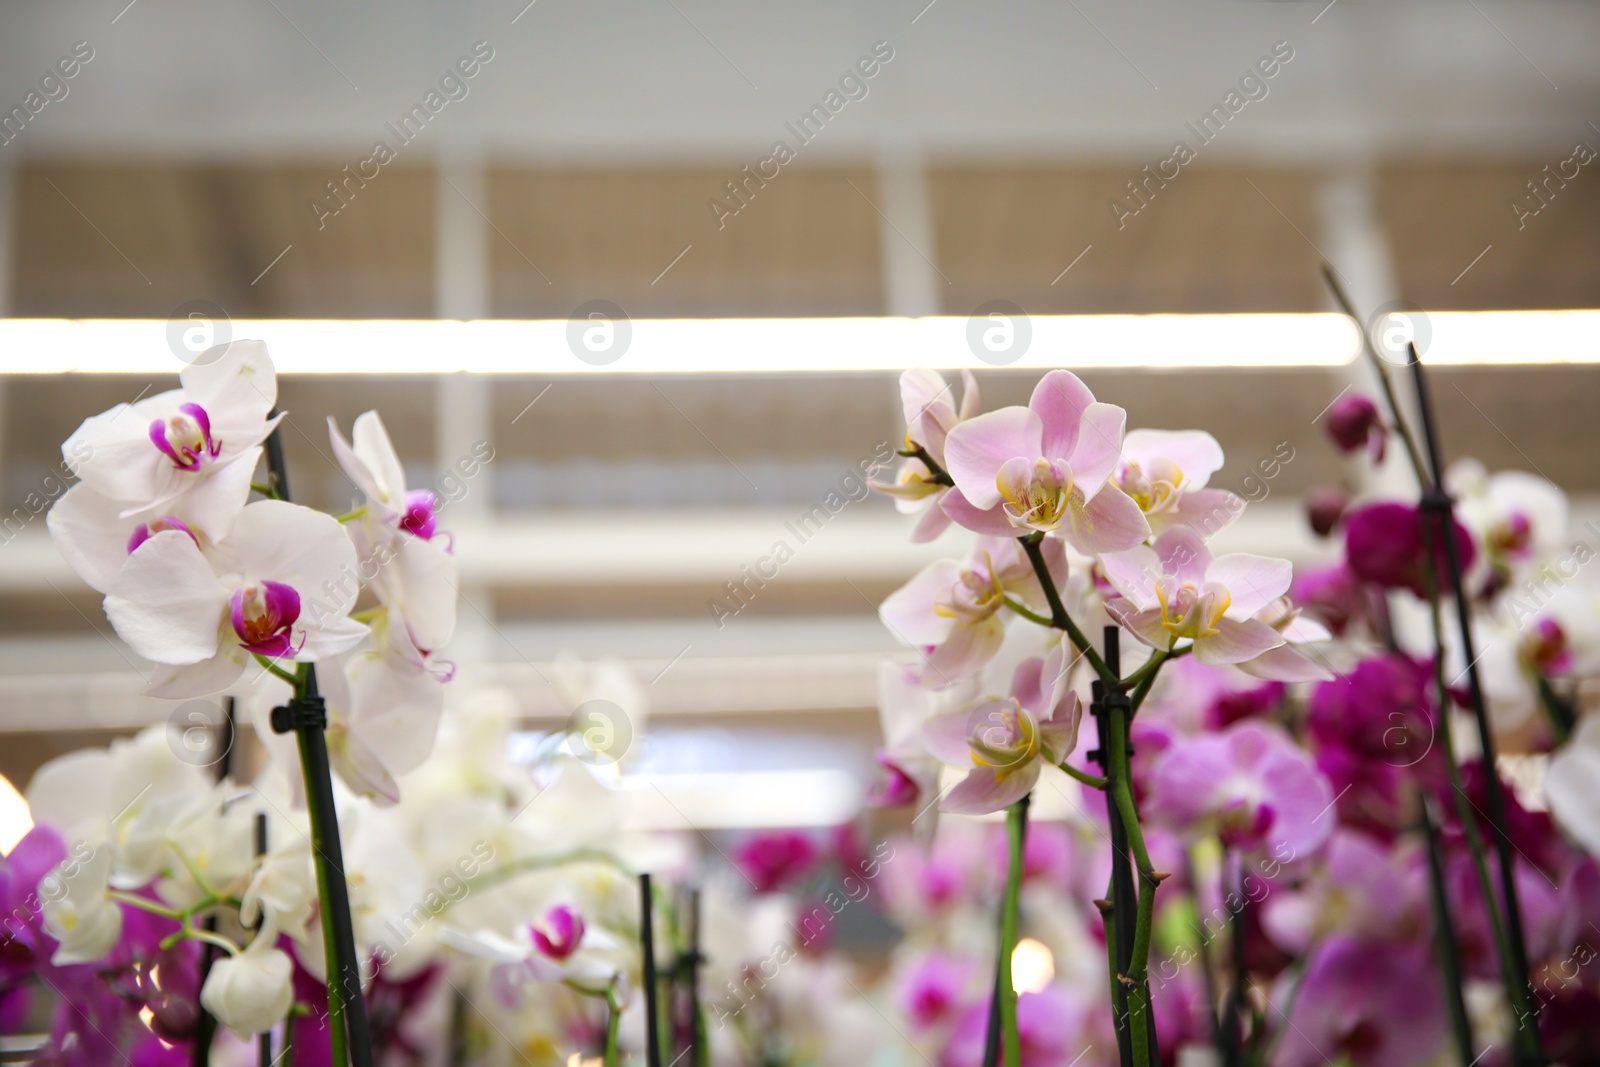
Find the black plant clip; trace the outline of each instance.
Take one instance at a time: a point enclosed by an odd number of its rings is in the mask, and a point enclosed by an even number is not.
[[[294,732],[308,728],[325,731],[328,721],[325,700],[319,696],[309,696],[303,699],[292,701],[289,705],[276,707],[271,712],[270,723],[274,732],[280,734]]]

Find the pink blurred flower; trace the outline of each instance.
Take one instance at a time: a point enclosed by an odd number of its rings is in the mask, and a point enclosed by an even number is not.
[[[1089,1007],[1082,996],[1076,996],[1059,982],[1035,993],[1023,993],[1018,997],[1017,1012],[1021,1067],[1060,1067],[1082,1050],[1079,1045]],[[967,1010],[944,1049],[938,1067],[977,1067],[984,1061],[990,1004],[986,1001]]]
[[[1210,734],[1179,740],[1153,770],[1148,811],[1152,820],[1187,836],[1217,835],[1228,845],[1246,852],[1265,848],[1280,860],[1305,857],[1320,847],[1336,824],[1329,813],[1334,799],[1333,791],[1311,757],[1277,727],[1249,720],[1219,734]]]
[[[1323,1067],[1331,1058],[1367,1067],[1412,1067],[1432,1061],[1441,1050],[1447,1037],[1444,1001],[1426,939],[1413,946],[1400,947],[1391,942],[1335,936],[1314,949],[1293,999],[1289,1025],[1283,1032],[1275,1061],[1276,1067]]]
[[[1396,502],[1380,502],[1365,506],[1349,514],[1346,520],[1345,547],[1348,566],[1357,576],[1387,588],[1404,588],[1423,599],[1427,594],[1427,562],[1424,552],[1423,512],[1419,506]],[[1467,530],[1456,521],[1454,531],[1462,573],[1468,572],[1475,557],[1475,547]],[[1436,544],[1435,572],[1441,592],[1448,592],[1448,572],[1443,544]]]
[[[820,858],[816,845],[806,833],[790,830],[757,833],[745,840],[735,855],[735,863],[758,892],[775,892],[798,884],[815,868]]]
[[[971,1003],[978,987],[974,980],[980,972],[973,959],[935,950],[918,959],[897,981],[894,996],[901,1013],[908,1019],[914,1032],[924,1032],[954,1022]]]

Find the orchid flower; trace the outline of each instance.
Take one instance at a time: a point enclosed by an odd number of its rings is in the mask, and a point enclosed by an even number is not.
[[[631,965],[630,946],[598,924],[587,923],[576,909],[562,904],[548,911],[540,922],[523,925],[512,937],[485,927],[468,932],[448,926],[441,929],[438,941],[467,955],[491,961],[495,965],[490,980],[503,1004],[514,1006],[523,987],[530,982],[562,982],[588,995],[603,996],[610,990],[623,1000]]]
[[[1327,780],[1317,769],[1312,757],[1275,726],[1248,719],[1223,732],[1176,739],[1151,772],[1148,811],[1152,819],[1190,837],[1216,835],[1226,844],[1244,851],[1265,849],[1281,860],[1307,856],[1322,845],[1338,820],[1331,809],[1335,798]]]
[[[997,654],[1005,638],[1004,599],[1011,594],[1032,610],[1044,609],[1043,591],[1028,557],[1015,538],[981,538],[965,564],[943,559],[929,565],[883,602],[879,613],[886,626],[903,642],[921,650],[925,661],[920,671],[923,684],[939,688],[953,685],[972,677]],[[1065,549],[1056,541],[1048,538],[1042,547],[1048,570],[1059,587],[1066,579]]]
[[[117,407],[86,420],[62,446],[62,455],[86,488],[118,505],[117,517],[149,523],[175,514],[213,542],[222,538],[246,501],[261,445],[279,420],[267,418],[277,400],[275,373],[264,344],[258,341],[240,341],[212,350],[180,373],[181,388]]]
[[[449,642],[456,620],[457,572],[449,535],[437,528],[437,498],[428,490],[407,491],[403,469],[380,417],[371,410],[358,417],[353,425],[353,444],[345,440],[330,417],[329,436],[333,452],[345,473],[366,495],[365,513],[351,523],[349,532],[364,566],[364,573],[382,603],[398,611],[414,644],[425,656]]]
[[[357,596],[355,552],[336,521],[326,515],[288,503],[268,500],[247,505],[230,534],[207,555],[190,535],[174,529],[155,534],[133,552],[113,583],[104,603],[107,616],[118,633],[137,653],[167,668],[154,674],[145,692],[155,696],[192,697],[220,691],[240,676],[252,655],[310,663],[350,649],[366,635],[367,628],[346,617]]]
[[[1060,369],[1043,376],[1026,407],[1009,407],[974,417],[951,429],[946,442],[947,468],[961,495],[949,494],[941,504],[954,521],[983,535],[1016,536],[1040,531],[1061,537],[1081,552],[1090,555],[1129,548],[1144,541],[1150,534],[1149,524],[1137,503],[1110,481],[1119,464],[1126,415],[1122,408],[1098,402],[1077,375]]]
[[[1196,660],[1206,664],[1243,663],[1285,643],[1285,637],[1271,626],[1253,617],[1288,591],[1293,576],[1290,562],[1247,554],[1214,557],[1196,530],[1176,525],[1159,536],[1153,544],[1102,557],[1103,572],[1121,595],[1108,601],[1106,610],[1141,641],[1159,650],[1173,649],[1179,641],[1190,641]]]
[[[936,371],[915,367],[904,372],[899,380],[907,430],[904,447],[908,452],[920,449],[943,472],[946,461],[946,441],[949,433],[960,421],[972,418],[979,404],[978,386],[970,371],[963,371],[963,396],[958,412],[950,387]],[[899,467],[894,484],[874,483],[874,487],[894,497],[897,510],[903,513],[925,512],[910,538],[915,544],[933,540],[949,526],[951,519],[941,506],[945,497],[953,491],[921,457],[912,455]]]
[[[943,799],[942,811],[964,814],[983,814],[1004,809],[1031,792],[1045,764],[1058,765],[1074,752],[1082,710],[1081,702],[1069,686],[1065,643],[1051,657],[1025,659],[1016,669],[1008,695],[985,697],[964,711],[945,714],[930,720],[923,730],[930,750],[950,765],[970,767],[967,777]]]
[[[1190,525],[1207,537],[1232,522],[1244,510],[1244,501],[1227,490],[1205,488],[1209,479],[1223,464],[1223,451],[1213,436],[1203,431],[1165,431],[1142,429],[1129,432],[1122,444],[1122,461],[1111,481],[1138,505],[1156,535],[1176,524]]]
[[[1523,471],[1503,471],[1491,475],[1477,461],[1465,460],[1454,463],[1445,475],[1445,485],[1456,501],[1456,517],[1465,526],[1489,563],[1506,579],[1542,556],[1560,552],[1566,545],[1570,506],[1566,493],[1546,479]]]
[[[1590,714],[1580,721],[1566,745],[1552,756],[1543,783],[1544,795],[1551,813],[1563,828],[1593,856],[1600,857],[1600,791],[1594,787],[1600,780],[1600,716]]]

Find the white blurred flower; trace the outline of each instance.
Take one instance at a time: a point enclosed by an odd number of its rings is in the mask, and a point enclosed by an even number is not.
[[[70,856],[41,880],[38,889],[44,928],[59,943],[51,962],[57,966],[95,961],[105,956],[115,945],[120,937],[123,917],[120,907],[107,896],[113,852],[109,846],[102,845],[84,854]]]

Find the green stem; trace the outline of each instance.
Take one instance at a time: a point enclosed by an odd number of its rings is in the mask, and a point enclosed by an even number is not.
[[[367,506],[364,505],[342,514],[335,517],[338,522],[342,524],[357,520],[365,516],[368,510]]]
[[[1437,542],[1434,536],[1424,536],[1423,541],[1425,558],[1425,584],[1436,651],[1434,659],[1434,681],[1437,705],[1438,739],[1442,747],[1453,803],[1471,854],[1484,908],[1489,917],[1508,999],[1518,1019],[1530,1018],[1525,989],[1517,979],[1509,940],[1488,867],[1484,845],[1477,826],[1475,812],[1466,794],[1459,766],[1456,761],[1450,714],[1451,700],[1446,679],[1443,653],[1444,643],[1440,595],[1434,546]],[[1527,1027],[1519,1025],[1513,1038],[1526,1054],[1529,1050]],[[1496,767],[1484,765],[1483,774],[1498,774]],[[1425,515],[1422,521],[1430,525],[1434,520]]]
[[[1054,623],[1051,618],[1035,612],[1010,596],[1003,596],[1004,604],[1015,613],[1041,626],[1054,628]]]
[[[1541,704],[1546,712],[1556,741],[1558,745],[1565,744],[1570,734],[1575,716],[1573,707],[1556,692],[1549,679],[1541,674],[1536,674],[1536,681]]]
[[[1108,779],[1092,775],[1088,773],[1063,762],[1057,765],[1059,769],[1081,783],[1100,790],[1105,790],[1108,785]]]
[[[622,1011],[613,991],[607,990],[606,1001],[608,1013],[605,1038],[604,1061],[605,1067],[615,1067],[619,1064],[618,1051],[618,1035]]]
[[[186,920],[187,916],[184,912],[161,905],[132,893],[113,890],[108,890],[106,895],[110,900],[131,906],[168,919],[181,922]]]
[[[349,1062],[344,980],[338,943],[333,923],[324,914],[321,923],[323,935],[328,1006],[327,1018],[330,1034],[331,1067],[345,1067]],[[308,817],[311,833],[319,900],[325,908],[332,898],[331,879],[334,875],[326,859],[324,827],[327,823],[320,808],[317,789],[311,786],[314,775],[305,731],[298,731],[298,738]],[[305,674],[303,670],[294,680],[296,701],[305,696]]]
[[[1044,559],[1039,545],[1043,535],[1038,533],[1019,538],[1031,563],[1051,610],[1050,625],[1067,633],[1073,643],[1090,664],[1100,679],[1108,686],[1115,686],[1118,680],[1067,612]]]
[[[297,695],[301,683],[297,675],[280,667],[269,658],[258,653],[253,653],[254,658],[265,670],[291,685],[296,687]]]
[[[270,499],[281,499],[275,488],[268,484],[255,482],[250,482],[250,489]]]
[[[1121,817],[1140,877],[1134,943],[1125,984],[1129,1003],[1130,1031],[1136,1067],[1151,1067],[1150,1032],[1153,1022],[1146,994],[1148,960],[1152,937],[1155,891],[1160,881],[1153,868],[1142,833],[1132,792],[1130,760],[1127,742],[1127,725],[1120,714],[1114,714],[1109,733],[1113,769],[1111,773],[1111,792]]]
[[[1028,802],[1025,796],[1007,810],[1007,823],[1009,854],[1009,869],[1002,908],[1001,941],[999,948],[999,986],[1003,1063],[1005,1067],[1020,1067],[1020,1041],[1016,1014],[1017,996],[1013,983],[1011,958],[1017,939],[1023,866],[1024,831]]]

